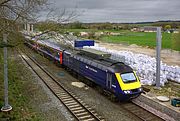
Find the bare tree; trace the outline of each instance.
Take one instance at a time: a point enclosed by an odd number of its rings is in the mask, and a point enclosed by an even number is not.
[[[7,61],[7,49],[6,47],[8,46],[13,47],[24,41],[19,41],[22,40],[23,40],[21,33],[19,33],[19,25],[23,24],[25,21],[28,22],[33,22],[37,20],[37,13],[39,13],[41,9],[42,10],[46,9],[47,13],[47,20],[49,24],[51,20],[58,22],[66,22],[75,17],[75,16],[74,12],[68,12],[64,9],[63,11],[59,12],[61,14],[57,14],[57,11],[56,10],[49,7],[47,6],[49,5],[48,0],[0,0],[0,46],[1,48],[4,47],[4,83],[5,89],[4,94],[5,92],[5,104],[2,108],[1,110],[4,111],[8,111],[12,109],[12,108],[8,103],[8,90]],[[53,30],[55,26],[47,26],[45,33],[46,32]],[[8,39],[8,43],[7,41]]]
[[[0,45],[1,45],[0,47],[4,47],[4,106],[0,109],[3,111],[9,111],[13,108],[9,105],[8,100],[8,76],[7,51],[7,47],[9,43],[7,41],[7,36],[9,41],[10,39],[15,40],[20,40],[20,35],[18,31],[18,24],[23,20],[28,20],[33,19],[34,13],[42,6],[46,3],[46,0],[1,0],[0,3]]]
[[[47,4],[47,0],[1,0],[2,2],[0,4],[0,19],[7,22],[6,23],[5,25],[3,22],[4,26],[0,28],[2,32],[3,27],[7,25],[8,24],[10,23],[6,21],[8,20],[9,22],[9,20],[14,24],[15,22],[19,22],[20,21],[25,20],[29,21],[34,19],[36,13],[40,11],[40,9]]]
[[[7,34],[9,35],[8,38],[8,44],[15,45],[19,42],[16,41],[20,39],[16,39],[21,37],[21,34],[17,31],[19,31],[19,25],[23,23],[25,21],[32,21],[36,19],[36,15],[43,7],[47,5],[47,0],[0,0],[0,39],[1,37],[0,42],[1,46],[0,47],[4,47],[2,46],[6,44],[2,44],[2,36],[3,34]],[[14,37],[11,37],[12,36]]]
[[[64,8],[63,9],[55,8],[48,8],[49,11],[48,11],[46,15],[46,19],[42,22],[40,23],[42,24],[38,24],[41,26],[42,33],[41,34],[47,33],[52,31],[56,31],[59,32],[60,24],[67,23],[71,22],[72,21],[80,15],[81,14],[76,11],[76,6],[75,9],[71,10],[71,11]]]
[[[47,0],[1,0],[0,3],[0,37],[1,37],[3,33],[10,33],[12,37],[13,36],[16,35],[19,39],[20,35],[21,34],[17,34],[19,30],[19,25],[26,21],[27,22],[31,22],[35,23],[37,20],[39,16],[36,14],[42,11],[45,11],[45,14],[43,14],[43,18],[45,18],[45,24],[43,33],[46,33],[50,31],[58,31],[58,26],[55,26],[57,25],[52,23],[64,23],[68,22],[72,20],[76,17],[78,16],[77,12],[75,9],[71,11],[68,10],[64,8],[63,9],[59,9],[51,6],[50,0],[49,1]],[[7,38],[11,40],[9,44],[11,43],[11,45],[16,45],[18,44],[17,40],[13,41],[12,40],[16,37],[10,38],[9,38],[10,36]],[[46,19],[45,17],[46,15]],[[0,42],[1,44],[1,40]]]

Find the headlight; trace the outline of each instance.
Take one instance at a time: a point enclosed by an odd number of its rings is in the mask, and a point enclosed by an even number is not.
[[[130,91],[128,90],[123,92],[126,94],[130,94]]]
[[[139,88],[139,91],[143,91],[143,89],[141,88]]]
[[[126,91],[129,93],[130,95],[130,91]]]

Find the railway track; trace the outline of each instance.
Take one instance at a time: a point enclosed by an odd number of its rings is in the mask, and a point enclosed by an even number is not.
[[[33,59],[26,54],[21,52],[20,53],[20,54],[22,58],[31,68],[37,75],[46,85],[52,92],[64,105],[70,112],[74,117],[76,120],[81,121],[105,121],[105,119],[98,115],[95,110],[90,107],[86,104],[72,92],[70,91],[62,85],[60,84],[58,80],[57,80],[48,72],[42,67]]]
[[[97,114],[94,110],[89,107],[75,95],[73,93],[68,91],[73,97],[69,96],[69,94],[66,94],[66,91],[64,93],[64,89],[58,89],[60,88],[58,87],[53,88],[55,89],[51,89],[53,93],[57,96],[56,97],[60,98],[61,101],[73,115],[75,114],[82,116],[82,118],[78,119],[79,118],[75,116],[76,119],[79,120],[92,121],[96,120],[99,121],[99,120],[104,121],[104,120],[101,116],[97,116]],[[123,104],[119,105],[131,114],[134,115],[140,119],[140,120],[145,121],[164,121],[163,119],[148,111],[134,103],[130,102],[131,103],[121,103]],[[59,82],[57,80],[53,78],[51,74],[41,67],[33,58],[29,57],[35,64],[37,63],[40,68],[51,77],[55,80],[55,83],[58,83],[59,86]],[[99,118],[97,119],[92,116],[89,115],[92,115],[88,113],[90,112],[95,113],[96,118],[97,117]],[[83,105],[83,106],[89,110],[90,111],[85,112],[87,111],[84,112],[85,109],[83,107],[79,107],[79,105]],[[78,102],[77,104],[75,100],[74,102],[74,98],[79,101]],[[44,83],[50,88],[46,82]],[[53,87],[54,87],[51,83],[50,85]],[[83,117],[88,119],[82,119]],[[70,106],[68,109],[68,105]],[[61,84],[60,87],[62,86],[64,88]],[[52,90],[56,89],[55,90],[55,91]],[[149,91],[148,89],[147,92]],[[56,93],[53,92],[58,92]],[[72,113],[71,111],[72,109]],[[79,103],[80,101],[80,104]]]
[[[132,102],[128,102],[130,103],[124,103],[120,106],[122,107],[133,115],[137,116],[140,120],[145,121],[165,121],[163,119],[150,112],[143,108]]]

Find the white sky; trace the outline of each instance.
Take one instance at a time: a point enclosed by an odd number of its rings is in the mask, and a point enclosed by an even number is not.
[[[180,0],[49,0],[55,5],[52,7],[57,7],[61,9],[71,10],[75,10],[76,8],[77,13],[81,15],[76,18],[76,20],[83,22],[144,22],[148,21],[169,20],[180,20]]]

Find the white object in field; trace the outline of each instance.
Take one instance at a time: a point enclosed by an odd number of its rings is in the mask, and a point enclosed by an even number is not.
[[[73,82],[70,84],[79,88],[81,88],[85,87],[85,84],[81,82]]]
[[[126,64],[130,65],[137,73],[141,78],[141,83],[145,85],[154,85],[156,80],[156,59],[153,57],[147,55],[141,54],[136,54],[130,51],[120,51],[107,49],[104,47],[99,47],[98,43],[97,45],[96,43],[94,47],[89,47],[91,48],[105,52],[112,54],[111,59],[119,61],[122,61]],[[180,67],[178,66],[170,66],[161,62],[161,66],[160,85],[163,86],[168,82],[168,79],[175,81],[179,83],[180,83]]]

